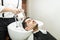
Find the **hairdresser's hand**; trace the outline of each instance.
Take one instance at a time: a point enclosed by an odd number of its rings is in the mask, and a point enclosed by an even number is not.
[[[15,14],[21,13],[20,12],[20,10],[18,9],[14,9],[11,11]]]
[[[24,10],[23,9],[19,9],[20,12],[24,12]]]
[[[22,12],[24,12],[24,10],[22,9],[17,9],[13,10],[13,13],[18,14]]]

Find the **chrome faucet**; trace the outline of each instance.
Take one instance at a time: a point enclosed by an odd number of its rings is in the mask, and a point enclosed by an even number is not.
[[[16,24],[16,28],[18,28],[18,24],[17,19],[18,15],[14,14],[16,15],[14,15]]]

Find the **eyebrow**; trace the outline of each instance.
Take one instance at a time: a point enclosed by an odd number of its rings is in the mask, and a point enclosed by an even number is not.
[[[25,22],[30,20],[32,18],[29,18],[25,20]]]

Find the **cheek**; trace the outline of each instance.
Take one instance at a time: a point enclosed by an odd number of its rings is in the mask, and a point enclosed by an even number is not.
[[[32,29],[30,27],[26,27],[25,30],[28,31]]]
[[[26,24],[28,28],[29,24],[29,23]]]

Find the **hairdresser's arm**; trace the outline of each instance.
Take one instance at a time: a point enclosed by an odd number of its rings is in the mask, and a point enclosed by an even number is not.
[[[5,12],[11,12],[15,14],[17,14],[21,12],[21,11],[15,8],[16,9],[7,7],[1,6],[0,7],[0,13]]]

